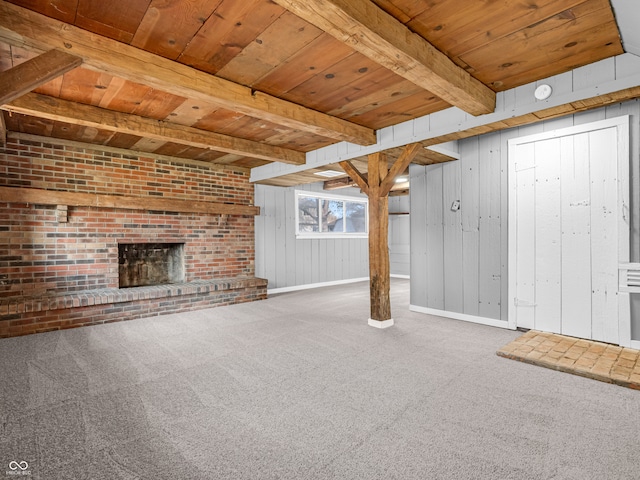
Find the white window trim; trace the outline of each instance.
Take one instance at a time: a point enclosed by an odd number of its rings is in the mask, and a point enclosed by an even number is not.
[[[300,190],[295,190],[295,230],[297,239],[311,239],[364,238],[368,238],[369,223],[368,214],[369,209],[368,198],[364,197],[356,197],[308,191]],[[298,200],[300,196],[331,200],[341,200],[347,202],[365,203],[366,207],[366,212],[365,219],[366,223],[365,232],[343,232],[339,233],[333,232],[299,232],[299,215]]]

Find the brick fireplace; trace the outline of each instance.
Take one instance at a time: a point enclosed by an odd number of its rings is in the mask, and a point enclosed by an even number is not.
[[[0,149],[0,187],[4,193],[0,208],[0,331],[2,337],[109,322],[262,299],[266,297],[266,281],[254,277],[254,215],[245,213],[253,206],[253,189],[246,169],[159,156],[137,155],[130,151],[113,149],[97,150],[86,145],[61,141],[57,143],[21,134],[11,134],[5,147]],[[170,275],[166,267],[151,267],[145,259],[159,260],[162,255],[173,270]],[[129,281],[138,274],[148,275],[158,277],[153,281]],[[131,268],[123,284],[121,272],[124,262],[130,263]],[[136,245],[142,259],[134,260],[132,245]],[[36,192],[45,200],[24,201]],[[228,213],[208,213],[220,210]]]

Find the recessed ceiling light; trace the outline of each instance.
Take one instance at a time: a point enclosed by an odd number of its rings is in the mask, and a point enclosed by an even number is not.
[[[335,177],[345,175],[345,173],[343,172],[332,170],[323,170],[325,171],[314,172],[314,174],[319,176],[326,177]]]

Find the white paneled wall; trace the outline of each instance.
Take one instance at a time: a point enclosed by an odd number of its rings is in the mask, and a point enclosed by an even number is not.
[[[391,275],[403,276],[409,276],[410,272],[410,223],[409,212],[410,206],[409,195],[393,197],[389,197],[389,241],[390,269]]]
[[[362,238],[297,239],[295,233],[295,190],[322,192],[322,183],[285,188],[260,185],[255,185],[255,205],[262,209],[255,222],[256,240],[256,276],[268,279],[268,290],[298,287],[364,278],[368,278],[368,239]],[[346,196],[363,197],[357,189],[344,189],[334,192]]]
[[[269,279],[269,290],[280,289],[289,289],[368,278],[368,238],[295,239],[295,189],[322,193],[322,183],[287,188],[255,185],[255,204],[261,207],[261,214],[256,217],[255,227],[256,233],[256,276]],[[410,235],[409,214],[409,196],[389,198],[389,212],[402,212],[402,215],[390,215],[389,226],[389,250],[391,275],[408,276],[410,256],[409,245]],[[331,192],[333,194],[363,198],[359,190],[350,188]]]
[[[640,261],[640,151],[640,101],[636,100],[599,109],[523,127],[493,133],[460,141],[460,160],[432,166],[411,166],[410,234],[411,238],[411,305],[418,311],[450,312],[455,318],[478,319],[487,323],[507,325],[507,303],[508,232],[507,225],[508,199],[507,166],[508,152],[507,143],[509,139],[630,114],[630,183],[631,261]],[[640,340],[640,300],[632,298],[632,339]],[[460,211],[450,210],[454,199],[460,199]]]

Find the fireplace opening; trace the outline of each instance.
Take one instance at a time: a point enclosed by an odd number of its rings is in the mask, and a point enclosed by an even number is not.
[[[138,243],[134,244],[118,244],[119,270],[119,288],[142,286],[159,285],[184,282],[184,243]]]

